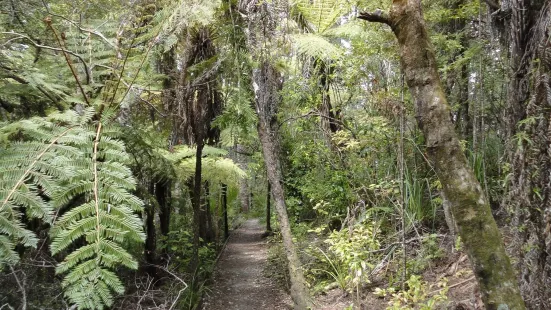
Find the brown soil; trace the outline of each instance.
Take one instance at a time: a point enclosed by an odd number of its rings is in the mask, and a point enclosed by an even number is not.
[[[217,265],[214,276],[214,284],[206,294],[202,309],[207,310],[280,310],[291,309],[291,299],[285,292],[276,285],[275,281],[265,277],[263,271],[267,262],[267,245],[261,236],[264,232],[257,218],[247,221],[238,229],[232,233]]]

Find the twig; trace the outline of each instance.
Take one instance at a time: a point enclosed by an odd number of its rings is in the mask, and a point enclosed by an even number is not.
[[[11,264],[9,266],[20,290],[22,295],[21,300],[21,310],[26,310],[27,306],[27,300],[25,288],[25,280],[24,278],[21,282],[19,279],[16,272]]]
[[[400,245],[404,242],[400,241],[399,242],[395,242],[390,244],[386,247],[382,249],[369,251],[370,252],[365,252],[370,254],[373,253],[386,252],[386,251],[395,246]],[[412,242],[417,241],[428,238],[433,237],[429,235],[430,236],[420,236],[406,240],[404,244],[408,244]],[[448,235],[446,234],[438,234],[434,237],[445,237]]]
[[[19,33],[11,32],[0,32],[0,34],[7,35],[15,35],[18,37],[8,40],[10,41],[20,39],[24,39],[26,40],[32,45],[36,48],[40,49],[44,49],[61,52],[69,54],[79,59],[83,66],[87,77],[87,81],[91,80],[90,79],[89,74],[89,70],[87,65],[83,58],[78,54],[69,50],[62,48],[58,48],[50,46],[40,44],[36,42],[29,37],[25,35]]]
[[[136,306],[141,308],[141,305],[140,305],[143,299],[144,299],[148,292],[154,279],[152,277],[150,281],[150,278],[148,274],[147,282],[147,286],[144,292],[140,298]]]
[[[97,31],[84,28],[80,26],[80,24],[61,15],[56,14],[50,11],[49,7],[48,6],[45,2],[46,1],[42,0],[42,2],[45,8],[47,13],[52,16],[57,17],[66,21],[70,23],[81,31],[90,33],[99,37],[109,45],[115,49],[116,49],[116,46],[105,37],[102,33]]]
[[[463,281],[454,284],[446,287],[449,289],[463,284],[471,281],[475,279],[475,276],[473,276]],[[429,293],[429,295],[432,295],[446,288],[441,288],[436,290],[435,290]]]
[[[88,99],[81,83],[75,70],[73,66],[70,58],[64,47],[64,45],[52,24],[52,21],[50,17],[47,17],[43,20],[46,24],[52,31],[59,45],[63,52],[63,54],[70,69],[79,88],[88,107],[90,105]],[[86,69],[87,83],[91,82],[90,81],[90,77],[89,74],[88,69]]]
[[[188,284],[185,281],[165,267],[160,265],[155,265],[156,267],[161,269],[169,274],[179,281],[181,283],[184,285],[184,288],[180,289],[178,293],[169,310],[171,310],[175,307],[177,302],[180,297],[181,293],[188,288]]]

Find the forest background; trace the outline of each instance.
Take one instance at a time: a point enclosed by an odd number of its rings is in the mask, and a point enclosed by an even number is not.
[[[478,281],[480,303],[491,309],[551,308],[549,245],[551,228],[550,71],[551,67],[550,4],[546,1],[395,0],[391,1],[298,0],[292,1],[180,0],[92,1],[0,0],[0,287],[0,305],[20,309],[80,309],[125,308],[192,309],[198,306],[219,252],[231,229],[246,216],[262,216],[274,243],[272,257],[299,310],[311,306],[311,296],[337,287],[358,309],[373,290],[395,309],[450,306],[446,299],[447,283],[437,290],[420,276],[434,265],[467,254],[474,271],[464,271]]]

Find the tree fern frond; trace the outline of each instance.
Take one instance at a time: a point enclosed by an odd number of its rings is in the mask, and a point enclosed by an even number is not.
[[[334,25],[343,12],[343,10],[340,1],[332,0],[299,0],[295,2],[295,6],[300,13],[304,16],[306,22],[310,23],[315,32],[322,33]]]
[[[304,55],[310,57],[317,58],[325,60],[333,60],[338,59],[342,57],[343,53],[342,49],[335,45],[330,42],[324,38],[318,35],[310,34],[296,34],[292,36],[295,47],[297,51],[300,55]]]
[[[116,268],[120,265],[136,269],[138,264],[119,244],[129,241],[143,242],[145,236],[142,231],[143,222],[134,212],[142,210],[143,204],[138,198],[129,192],[135,188],[136,184],[130,170],[125,164],[129,158],[123,142],[103,131],[103,123],[99,122],[95,127],[87,127],[88,132],[93,129],[95,134],[88,142],[78,147],[91,161],[81,163],[53,196],[55,206],[61,207],[74,200],[75,197],[83,197],[86,201],[63,214],[54,224],[52,231],[53,240],[51,244],[52,253],[59,253],[66,250],[77,241],[84,242],[85,245],[68,254],[55,272],[66,274],[63,284],[66,297],[81,308],[99,309],[110,306],[113,300],[112,292],[121,293],[124,289],[116,275],[106,268]],[[109,128],[109,132],[118,135],[121,131],[112,125],[104,128]],[[81,290],[89,284],[94,286],[95,291]]]
[[[209,24],[214,21],[216,11],[221,4],[221,0],[181,0],[174,5],[169,6],[162,10],[156,15],[155,20],[156,26],[158,30],[156,32],[160,34],[161,40],[164,44],[165,51],[169,50],[178,41],[177,38],[186,27],[204,26]],[[156,31],[150,31],[154,33]]]
[[[328,29],[323,32],[323,36],[333,38],[359,39],[366,35],[365,29],[360,24],[353,22],[349,22],[344,24],[334,27]]]
[[[18,253],[14,250],[15,246],[14,242],[4,235],[0,235],[0,270],[2,270],[5,264],[8,264],[12,265],[17,263],[19,259],[19,257]]]
[[[27,230],[21,221],[23,212],[30,218],[38,218],[47,222],[51,222],[53,211],[52,205],[44,200],[44,195],[49,195],[57,189],[56,179],[68,177],[66,169],[52,161],[58,156],[64,156],[70,154],[82,154],[70,146],[60,147],[60,139],[72,132],[78,130],[76,114],[67,113],[64,117],[60,114],[56,117],[65,118],[63,122],[70,126],[64,126],[50,122],[45,118],[35,118],[14,123],[4,127],[0,128],[0,135],[11,140],[6,148],[0,150],[0,168],[4,171],[0,178],[0,237],[11,239],[10,245],[20,244],[32,247],[36,246],[37,239],[33,232]],[[10,251],[6,249],[2,251],[13,261],[13,255],[8,255]]]

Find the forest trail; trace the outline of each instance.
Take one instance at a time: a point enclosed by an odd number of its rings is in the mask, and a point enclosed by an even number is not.
[[[241,227],[232,233],[215,270],[213,285],[206,294],[202,310],[276,310],[291,309],[291,299],[274,281],[264,276],[264,268],[267,263],[267,245],[262,237],[264,231],[257,218],[246,221]]]

